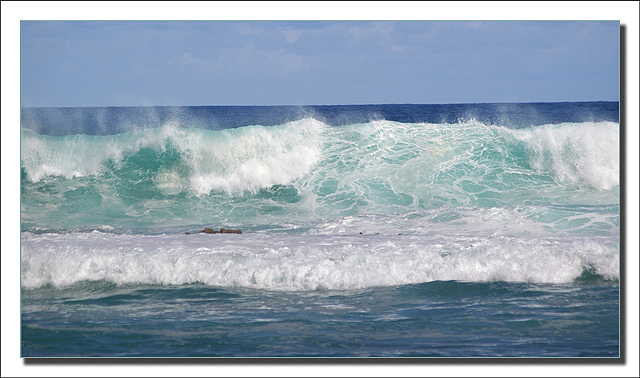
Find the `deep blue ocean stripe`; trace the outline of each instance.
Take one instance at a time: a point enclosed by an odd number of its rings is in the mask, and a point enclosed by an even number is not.
[[[485,124],[516,128],[567,122],[619,122],[619,102],[567,102],[561,103],[447,104],[440,105],[416,104],[290,106],[213,106],[183,107],[115,107],[93,108],[21,108],[21,127],[46,135],[97,134],[101,135],[120,133],[134,129],[158,127],[170,121],[179,121],[188,127],[215,130],[253,125],[273,126],[307,117],[313,117],[329,125],[338,126],[368,122],[374,120],[385,120],[406,123],[453,123],[474,119]]]

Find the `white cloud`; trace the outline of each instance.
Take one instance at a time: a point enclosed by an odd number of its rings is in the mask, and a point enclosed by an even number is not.
[[[476,21],[474,22],[467,22],[466,25],[467,28],[476,30],[482,26],[482,22]]]
[[[258,55],[263,57],[268,64],[267,67],[272,69],[275,73],[286,74],[306,70],[309,66],[308,59],[297,54],[287,52],[283,49],[279,50],[273,51],[260,51]]]
[[[182,70],[188,67],[199,67],[204,68],[209,67],[213,67],[213,62],[209,60],[196,57],[190,52],[185,52],[178,60],[170,59],[166,61],[166,65],[170,67],[178,67]]]
[[[297,30],[290,28],[279,28],[280,31],[284,34],[286,42],[289,43],[295,43],[303,33],[303,31]]]
[[[386,35],[392,33],[394,29],[392,24],[386,23],[377,23],[372,27],[353,27],[349,28],[349,32],[356,42],[360,41],[367,38],[378,35]]]
[[[264,33],[265,29],[257,27],[252,27],[250,23],[242,23],[238,25],[236,29],[239,34],[247,36],[258,36]]]
[[[177,62],[177,64],[182,67],[190,65],[200,65],[206,62],[202,59],[194,57],[193,56],[191,52],[186,52]]]
[[[256,49],[253,43],[251,43],[242,48],[229,49],[218,58],[214,64],[216,68],[230,73],[240,71],[247,73],[263,75],[285,75],[306,70],[310,68],[310,58],[299,55],[288,51],[284,49],[271,50],[263,49]]]
[[[408,46],[402,45],[392,45],[390,46],[392,50],[392,51],[397,52],[404,51],[408,49]]]

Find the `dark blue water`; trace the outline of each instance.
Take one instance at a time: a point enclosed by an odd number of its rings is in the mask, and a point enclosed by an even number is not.
[[[472,119],[487,125],[499,125],[511,128],[521,128],[546,124],[594,122],[619,122],[619,102],[568,102],[564,103],[445,104],[441,105],[418,104],[356,105],[295,106],[220,106],[152,107],[58,108],[21,108],[21,127],[47,135],[69,135],[78,134],[105,135],[142,128],[157,127],[177,119],[182,122],[182,126],[215,130],[254,125],[272,126],[279,125],[306,117],[311,117],[332,126],[341,126],[369,122],[373,120],[383,120],[407,123],[455,123]]]
[[[61,290],[49,288],[23,293],[22,356],[201,357],[312,357],[316,356],[407,357],[614,357],[619,355],[619,289],[614,282],[580,282],[558,285],[494,282],[485,283],[437,282],[353,291],[275,292],[237,288],[222,288],[199,285],[118,287],[111,284],[98,282],[80,284]]]
[[[620,357],[620,230],[619,113],[617,102],[571,103],[253,107],[22,108],[21,127],[21,357]],[[243,229],[242,235],[197,234],[203,227]]]

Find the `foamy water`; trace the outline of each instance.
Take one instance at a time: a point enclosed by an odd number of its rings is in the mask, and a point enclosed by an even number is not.
[[[390,105],[299,107],[225,107],[24,109],[21,134],[21,227],[20,244],[22,356],[231,357],[271,356],[536,357],[620,357],[619,285],[620,279],[620,129],[617,103],[562,103],[548,104]],[[241,229],[243,234],[199,234],[203,227]]]
[[[41,136],[26,130],[22,132],[23,206],[23,229],[37,223],[41,228],[117,226],[123,220],[126,226],[173,226],[201,223],[279,223],[375,213],[394,213],[464,206],[481,207],[502,207],[523,204],[555,205],[573,204],[614,205],[619,201],[618,125],[610,122],[550,125],[516,130],[482,124],[475,121],[457,124],[410,124],[387,121],[379,121],[342,127],[332,127],[310,118],[271,127],[253,126],[217,131],[177,128],[175,124],[110,136],[79,135],[59,137]]]
[[[61,235],[55,234],[36,235],[25,232],[22,238],[22,284],[26,289],[48,285],[63,287],[87,280],[103,280],[120,284],[151,284],[174,285],[197,283],[221,287],[242,287],[283,291],[348,290],[449,280],[479,282],[496,281],[542,283],[570,283],[587,270],[611,280],[618,280],[618,242],[611,238],[534,238],[450,236],[356,235],[342,236],[321,235],[288,236],[256,234],[250,235],[113,235],[95,231],[90,233]]]

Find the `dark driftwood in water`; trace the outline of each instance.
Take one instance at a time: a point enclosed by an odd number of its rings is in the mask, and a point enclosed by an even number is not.
[[[218,231],[210,228],[204,228],[204,229],[198,232],[198,233],[217,234],[242,234],[242,230],[237,229],[239,230],[227,229],[222,228]],[[188,231],[186,234],[190,234]]]

